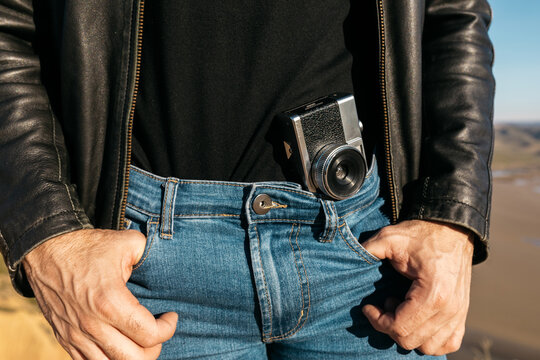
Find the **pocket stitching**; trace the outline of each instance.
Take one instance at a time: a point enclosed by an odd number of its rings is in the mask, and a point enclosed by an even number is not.
[[[350,248],[358,254],[370,264],[374,264],[368,260],[363,256],[359,253],[359,251],[367,256],[373,261],[376,263],[382,261],[379,258],[367,251],[359,241],[352,233],[346,221],[343,221],[343,224],[339,226],[341,236]],[[354,247],[358,248],[358,250],[355,250],[351,244],[347,241],[345,236],[342,231],[342,228],[346,228],[344,229],[354,242]]]
[[[145,246],[145,250],[146,254],[144,256],[132,269],[132,272],[136,270],[144,264],[149,255],[153,245],[157,232],[158,231],[153,231],[153,232],[152,236],[150,240],[150,244],[148,244],[148,248],[146,248],[146,243]],[[155,222],[149,222],[146,224],[151,225],[156,225],[159,223]]]

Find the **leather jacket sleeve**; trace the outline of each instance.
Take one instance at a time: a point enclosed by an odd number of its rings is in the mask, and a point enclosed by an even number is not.
[[[16,289],[23,294],[29,296],[32,292],[24,278],[21,260],[28,252],[51,237],[64,233],[92,226],[79,204],[74,186],[70,184],[68,176],[68,160],[61,127],[52,111],[46,91],[41,82],[39,59],[33,48],[34,30],[32,0],[2,0],[0,7],[0,247]]]
[[[426,4],[425,20],[423,34],[422,83],[423,91],[423,138],[420,168],[421,183],[417,187],[414,195],[410,197],[406,217],[419,219],[438,220],[463,226],[476,234],[474,263],[482,261],[487,257],[487,244],[491,194],[491,176],[490,169],[492,154],[493,133],[492,120],[495,83],[492,74],[493,50],[488,35],[488,28],[491,18],[491,10],[486,1],[454,0],[428,0]]]

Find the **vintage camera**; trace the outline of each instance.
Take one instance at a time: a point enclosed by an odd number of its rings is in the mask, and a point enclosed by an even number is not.
[[[282,113],[278,117],[283,130],[284,141],[287,166],[295,168],[297,173],[303,181],[308,191],[319,192],[333,199],[339,200],[347,198],[357,193],[364,181],[367,170],[367,162],[361,133],[362,125],[358,118],[354,96],[349,94],[337,93],[318,99]]]

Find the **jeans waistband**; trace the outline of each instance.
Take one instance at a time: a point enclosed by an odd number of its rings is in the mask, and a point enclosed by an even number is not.
[[[260,182],[250,183],[198,180],[184,180],[172,177],[166,178],[158,176],[133,166],[130,169],[129,189],[127,202],[129,207],[149,216],[172,220],[181,217],[232,217],[247,216],[248,220],[253,222],[274,221],[278,220],[305,223],[314,223],[320,220],[323,224],[331,212],[334,217],[344,217],[348,214],[369,206],[379,196],[379,180],[375,159],[359,192],[351,198],[338,201],[324,200],[318,195],[302,189],[300,184],[288,182]],[[268,212],[262,214],[253,207],[254,200],[261,194],[269,196]]]

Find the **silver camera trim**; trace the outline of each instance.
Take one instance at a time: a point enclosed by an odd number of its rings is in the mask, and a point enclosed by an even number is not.
[[[324,147],[320,152],[325,151],[324,155],[321,155],[317,158],[317,163],[312,164],[311,171],[312,178],[315,178],[316,182],[325,185],[321,188],[319,188],[320,191],[328,196],[337,200],[342,200],[347,198],[352,195],[342,196],[335,193],[332,188],[328,182],[328,178],[329,170],[331,164],[334,160],[337,154],[341,153],[344,149],[349,149],[356,152],[362,156],[364,155],[361,150],[354,146],[347,144],[343,144],[341,145],[335,145],[330,152],[326,152]],[[318,162],[324,156],[324,161],[320,166]],[[360,187],[353,193],[354,194],[359,191]]]
[[[308,153],[303,130],[300,116],[296,115],[291,118],[293,125],[293,127],[297,141],[301,161],[303,165],[303,179],[309,191],[314,192],[318,191],[314,185],[313,185],[310,174],[308,170],[310,167],[309,155]]]
[[[354,96],[355,95],[349,94],[339,97],[337,94],[332,96],[337,103],[342,121],[341,120],[346,144],[356,148],[363,154],[365,154],[362,137],[363,124],[359,121]],[[308,190],[317,193],[318,189],[313,182],[311,174],[311,164],[304,135],[302,124],[302,119],[298,114],[288,118],[291,119],[299,151],[300,159],[303,171],[303,180]],[[351,121],[343,120],[345,119],[352,119]]]

